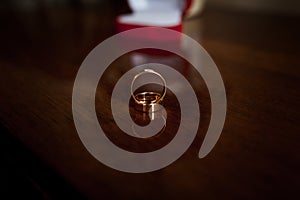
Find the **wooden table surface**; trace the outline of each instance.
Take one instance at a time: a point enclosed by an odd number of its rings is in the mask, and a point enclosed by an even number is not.
[[[299,16],[279,16],[268,14],[227,11],[207,8],[202,16],[184,21],[184,32],[198,41],[208,52],[216,63],[223,78],[227,95],[227,115],[222,135],[211,153],[203,159],[198,159],[198,152],[208,127],[210,116],[210,102],[205,84],[193,85],[193,80],[201,78],[191,67],[185,76],[191,82],[197,94],[201,108],[201,118],[200,127],[195,140],[186,153],[171,165],[158,171],[144,174],[133,174],[120,172],[103,165],[92,156],[83,145],[76,131],[72,115],[72,90],[76,74],[82,61],[93,47],[115,33],[114,19],[116,14],[108,8],[98,9],[55,9],[36,12],[1,12],[0,23],[1,27],[0,36],[0,121],[3,131],[1,142],[7,155],[12,155],[22,173],[29,174],[30,181],[42,193],[44,198],[53,198],[71,195],[75,198],[107,199],[108,197],[116,199],[184,199],[262,199],[279,197],[287,199],[299,194],[299,179],[300,99],[300,41]],[[178,107],[170,92],[168,97],[173,106],[169,106],[170,121],[174,120],[174,125],[158,138],[148,140],[134,139],[124,135],[116,128],[109,110],[110,94],[114,84],[131,67],[126,54],[112,64],[101,79],[102,93],[97,92],[96,107],[99,121],[109,138],[122,147],[133,151],[142,152],[160,148],[173,138],[178,122]],[[9,137],[23,147],[19,149],[4,139]],[[180,62],[176,62],[178,68],[182,70]],[[32,156],[38,164],[33,166]],[[11,190],[18,193],[19,187]],[[1,165],[7,165],[5,159]],[[22,156],[25,150],[29,153]],[[103,104],[105,109],[99,109]],[[64,187],[69,189],[58,189]]]

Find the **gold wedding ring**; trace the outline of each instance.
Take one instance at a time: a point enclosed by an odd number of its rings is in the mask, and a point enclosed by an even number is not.
[[[159,105],[162,101],[166,94],[166,82],[162,75],[155,71],[151,69],[144,69],[143,71],[135,75],[132,81],[131,86],[131,95],[134,100],[135,105],[134,105],[136,110],[144,112],[154,112],[158,110],[159,109]],[[163,88],[161,93],[153,91],[147,91],[134,94],[133,89],[134,82],[135,82],[137,78],[147,73],[152,74],[158,76],[161,80],[163,84]]]

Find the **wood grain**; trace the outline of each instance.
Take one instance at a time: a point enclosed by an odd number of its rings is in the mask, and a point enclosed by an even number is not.
[[[77,191],[87,198],[96,199],[116,198],[133,199],[181,199],[185,198],[198,199],[256,199],[297,197],[299,187],[299,152],[300,60],[299,17],[277,16],[249,13],[230,12],[209,8],[200,17],[185,21],[185,32],[200,42],[214,59],[222,75],[226,88],[228,103],[227,118],[221,138],[211,153],[203,159],[198,159],[197,155],[209,123],[210,113],[210,101],[205,84],[196,85],[195,80],[202,80],[192,67],[186,75],[196,91],[201,108],[201,118],[200,127],[195,141],[187,152],[173,164],[161,170],[145,174],[133,174],[123,173],[109,168],[99,162],[89,154],[79,139],[73,122],[71,104],[72,89],[77,70],[88,52],[100,42],[115,33],[114,16],[109,9],[97,10],[50,10],[34,13],[1,13],[0,96],[0,122],[15,138],[26,146],[29,150]],[[173,106],[169,106],[170,122],[174,122],[174,126],[168,127],[167,136],[148,143],[144,141],[137,141],[122,135],[115,125],[110,112],[109,100],[113,85],[123,73],[130,69],[128,58],[125,54],[107,70],[100,84],[102,89],[97,92],[96,107],[103,104],[105,109],[97,109],[98,120],[116,144],[134,151],[144,151],[154,148],[158,148],[170,140],[178,122],[178,107],[169,92],[169,101]]]

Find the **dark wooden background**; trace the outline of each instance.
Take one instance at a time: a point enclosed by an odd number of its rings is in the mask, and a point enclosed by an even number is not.
[[[71,100],[73,83],[79,66],[89,51],[99,43],[115,33],[114,18],[121,12],[108,5],[95,8],[71,8],[47,9],[29,12],[2,10],[0,14],[0,85],[1,163],[1,195],[13,197],[32,197],[48,199],[77,198],[105,199],[109,198],[126,199],[258,199],[279,198],[286,199],[298,196],[299,186],[299,142],[300,96],[299,92],[300,80],[300,41],[299,16],[280,15],[222,10],[208,7],[201,16],[184,21],[184,32],[198,41],[209,53],[219,68],[223,78],[227,94],[228,106],[226,122],[220,139],[210,154],[203,159],[198,159],[197,155],[209,123],[210,113],[210,102],[205,84],[198,86],[193,85],[193,80],[201,78],[192,68],[186,76],[195,88],[202,109],[200,127],[195,141],[187,152],[178,160],[170,166],[155,172],[144,174],[132,174],[120,172],[107,167],[99,162],[89,154],[78,137],[72,117]],[[142,141],[123,136],[115,127],[109,109],[110,91],[119,77],[131,67],[128,61],[128,55],[124,55],[110,66],[101,81],[104,94],[97,93],[96,106],[105,105],[105,109],[96,109],[100,123],[107,131],[107,135],[118,145],[134,151],[145,151],[158,148],[172,139],[178,120],[178,107],[170,92],[166,98],[168,112],[175,124],[158,138]],[[181,62],[176,62],[178,69]]]

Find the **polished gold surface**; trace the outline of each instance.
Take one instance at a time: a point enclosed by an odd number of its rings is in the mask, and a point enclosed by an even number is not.
[[[184,32],[199,42],[209,53],[217,65],[224,81],[228,102],[227,119],[220,139],[210,154],[202,159],[198,159],[198,153],[210,121],[210,101],[208,91],[200,75],[181,58],[170,59],[171,65],[189,80],[199,100],[201,115],[197,136],[191,146],[184,155],[171,165],[161,170],[143,174],[132,174],[116,171],[98,162],[82,144],[75,128],[72,116],[72,90],[77,71],[85,56],[98,44],[116,33],[114,24],[116,14],[111,6],[97,9],[54,9],[31,13],[1,12],[0,51],[0,123],[14,139],[25,146],[36,158],[64,181],[67,185],[87,199],[252,199],[293,199],[299,195],[299,178],[300,156],[299,152],[300,130],[299,122],[300,116],[300,47],[299,17],[246,12],[229,11],[207,8],[201,16],[184,22]],[[135,152],[147,153],[162,148],[174,138],[180,122],[180,106],[172,93],[168,90],[164,101],[167,114],[165,131],[156,137],[145,139],[139,139],[126,135],[116,125],[110,109],[111,96],[114,86],[121,76],[134,67],[129,61],[130,55],[124,55],[114,62],[105,72],[99,83],[95,101],[98,120],[108,138],[121,148]],[[17,151],[16,160],[23,160],[17,166],[17,173],[24,173],[28,177],[27,171],[21,170],[25,166],[31,167],[32,162],[12,145],[1,138],[2,146],[7,144],[4,150],[9,153]],[[137,124],[146,125],[151,119],[143,119],[145,113],[139,112],[132,107],[130,111]],[[38,174],[36,179],[30,177],[31,182],[37,183],[42,177],[38,169],[30,171]],[[55,189],[62,185],[52,183],[46,176],[44,183]],[[2,167],[9,161],[2,161]],[[12,195],[20,190],[14,189]],[[191,124],[196,122],[190,118]],[[184,130],[189,131],[188,125]],[[8,171],[2,170],[4,175]],[[20,182],[15,181],[13,186]]]
[[[144,69],[143,71],[135,75],[131,83],[131,95],[134,100],[135,104],[135,109],[142,112],[154,112],[160,109],[159,105],[163,100],[166,94],[167,88],[166,82],[162,75],[155,71],[151,69]],[[160,78],[163,84],[163,88],[161,93],[150,91],[140,92],[136,94],[134,93],[133,88],[135,82],[138,78],[144,74],[148,74],[147,73],[156,75]]]

